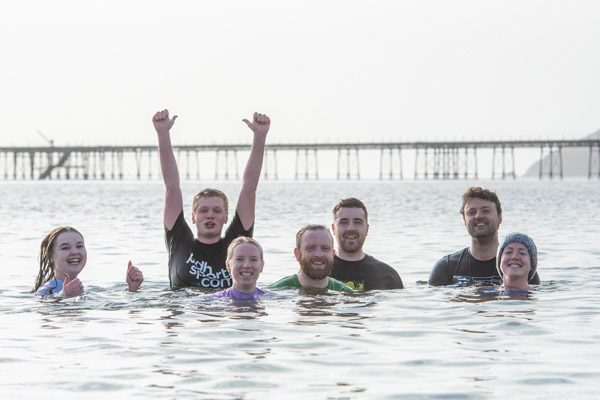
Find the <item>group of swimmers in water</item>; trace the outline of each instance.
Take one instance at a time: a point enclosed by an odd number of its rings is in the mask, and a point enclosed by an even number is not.
[[[331,231],[324,225],[312,224],[304,226],[297,232],[294,253],[299,265],[298,273],[285,277],[262,290],[255,286],[264,266],[263,248],[253,237],[256,193],[262,167],[266,138],[271,123],[267,115],[254,113],[252,120],[243,120],[253,133],[253,142],[243,176],[242,185],[232,220],[222,236],[224,226],[229,221],[229,206],[227,196],[218,189],[203,189],[193,199],[191,220],[196,229],[196,236],[185,220],[179,173],[171,142],[170,131],[178,116],[170,117],[168,110],[156,112],[152,119],[158,138],[161,170],[166,189],[164,215],[165,242],[168,254],[169,279],[171,288],[194,287],[211,291],[208,297],[228,297],[236,299],[250,299],[273,293],[267,289],[298,288],[317,288],[341,291],[403,289],[403,284],[397,270],[362,251],[369,230],[368,211],[363,202],[356,198],[343,199],[334,207]],[[501,203],[495,192],[479,187],[471,187],[464,193],[460,212],[472,241],[470,246],[441,258],[433,267],[429,279],[430,286],[462,285],[475,284],[485,286],[495,286],[496,290],[526,292],[541,282],[537,270],[537,247],[530,237],[521,233],[510,233],[500,246],[498,233],[502,218]],[[39,254],[40,267],[34,289],[37,294],[75,297],[84,293],[84,287],[78,276],[86,265],[87,255],[83,236],[71,226],[53,229],[42,241]],[[126,276],[128,291],[136,292],[143,283],[143,272],[129,261]],[[337,252],[334,248],[334,237],[337,244]]]

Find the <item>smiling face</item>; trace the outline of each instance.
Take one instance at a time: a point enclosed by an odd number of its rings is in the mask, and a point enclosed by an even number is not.
[[[308,230],[304,232],[300,240],[300,249],[295,249],[295,255],[300,264],[300,268],[303,273],[311,279],[318,280],[328,277],[333,267],[334,252],[333,247],[333,239],[331,235],[327,230],[320,229],[318,230]]]
[[[492,237],[497,235],[499,226],[503,219],[498,214],[495,203],[478,198],[472,198],[466,202],[464,210],[464,219],[469,235],[474,238]]]
[[[344,253],[353,254],[361,252],[368,233],[369,227],[364,210],[360,208],[356,208],[342,207],[337,213],[334,220],[333,229],[338,245],[338,249],[340,253]]]
[[[246,242],[235,245],[230,256],[227,261],[227,268],[232,277],[233,283],[233,287],[237,290],[244,293],[253,293],[256,287],[257,280],[264,267],[264,261],[262,260],[261,253],[257,246],[250,242]]]
[[[52,251],[52,263],[55,273],[56,278],[60,279],[64,279],[65,274],[68,274],[71,279],[75,279],[85,266],[87,259],[87,253],[83,239],[77,232],[62,232],[56,239]]]
[[[215,243],[220,240],[222,230],[225,223],[227,222],[228,216],[223,199],[216,196],[210,197],[202,197],[198,199],[197,206],[192,215],[192,222],[196,225],[198,240],[207,244]]]
[[[505,247],[500,260],[500,267],[504,280],[509,280],[513,281],[516,279],[524,279],[526,283],[531,269],[531,259],[527,247],[520,243],[514,242],[515,243],[510,243]]]

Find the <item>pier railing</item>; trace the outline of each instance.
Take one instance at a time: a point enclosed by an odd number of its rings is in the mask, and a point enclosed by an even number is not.
[[[600,178],[600,139],[583,139],[576,140],[471,141],[451,142],[407,142],[267,144],[262,174],[267,178],[278,179],[279,175],[278,159],[284,156],[286,168],[294,168],[294,179],[319,179],[319,154],[325,152],[337,152],[337,179],[361,179],[360,156],[366,151],[378,153],[379,161],[379,179],[404,179],[403,156],[408,154],[414,158],[414,179],[477,179],[479,175],[479,165],[478,150],[491,151],[491,179],[515,178],[515,149],[539,148],[539,178],[563,178],[563,151],[566,147],[587,149],[588,165],[588,178]],[[13,180],[74,179],[156,179],[160,177],[157,146],[46,146],[42,147],[0,147],[0,179]],[[209,144],[174,146],[182,179],[207,179],[206,172],[212,169],[214,179],[240,179],[238,152],[249,152],[250,144]]]

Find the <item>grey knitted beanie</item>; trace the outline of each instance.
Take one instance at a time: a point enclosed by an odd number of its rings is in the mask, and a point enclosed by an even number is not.
[[[511,243],[519,243],[524,245],[528,250],[530,258],[531,264],[531,270],[528,276],[528,281],[530,281],[535,274],[537,267],[537,248],[535,244],[531,238],[525,234],[519,233],[512,233],[507,236],[502,244],[499,249],[497,257],[497,269],[500,276],[502,276],[500,265],[501,257],[506,246]]]

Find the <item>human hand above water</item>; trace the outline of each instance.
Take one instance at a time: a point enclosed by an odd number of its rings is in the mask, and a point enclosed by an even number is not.
[[[65,274],[65,277],[62,290],[60,293],[61,296],[65,298],[75,297],[80,295],[83,293],[84,287],[81,281],[77,278],[72,280],[68,274]]]
[[[141,285],[143,281],[143,275],[142,271],[138,268],[134,266],[130,260],[128,264],[126,276],[126,280],[128,287],[128,291],[133,292],[137,291]]]

